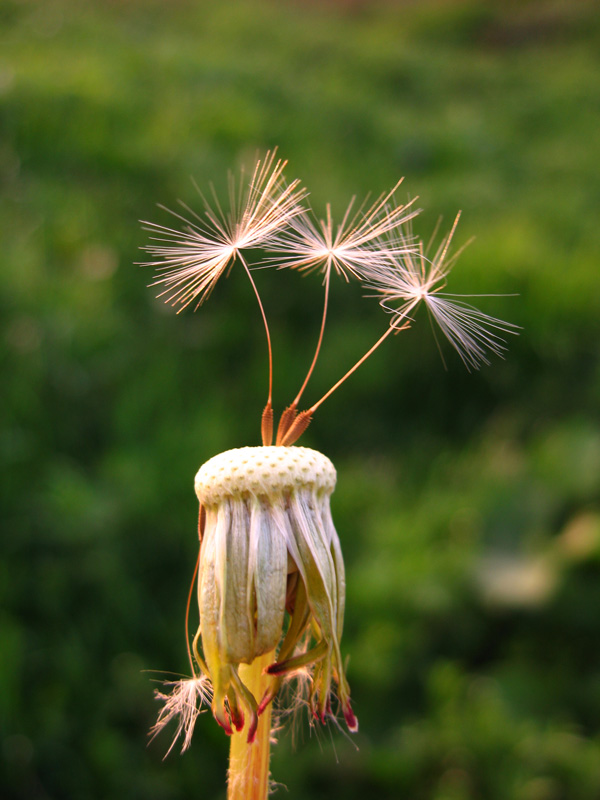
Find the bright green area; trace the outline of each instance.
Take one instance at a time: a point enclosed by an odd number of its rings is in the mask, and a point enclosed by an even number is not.
[[[290,162],[288,175],[305,181],[318,212],[330,201],[339,214],[352,194],[380,193],[405,174],[405,191],[426,209],[414,230],[427,238],[441,213],[446,226],[463,209],[457,243],[476,237],[456,267],[449,290],[520,296],[480,300],[483,309],[524,327],[504,360],[469,375],[447,346],[444,368],[425,317],[383,348],[318,414],[302,442],[328,453],[339,471],[333,511],[347,561],[348,599],[344,650],[361,732],[351,741],[334,729],[310,731],[306,717],[274,748],[273,773],[281,797],[434,800],[595,800],[600,794],[600,21],[596,2],[267,2],[34,2],[6,0],[0,5],[1,355],[0,428],[2,531],[0,558],[0,793],[3,798],[160,800],[223,797],[227,741],[208,713],[200,719],[191,752],[161,760],[170,740],[165,734],[146,748],[145,736],[156,712],[151,682],[166,671],[186,672],[183,615],[196,552],[196,506],[191,479],[202,461],[229,447],[258,443],[259,417],[266,391],[266,359],[260,319],[247,282],[236,270],[199,312],[174,315],[145,288],[151,273],[132,266],[147,238],[137,219],[170,222],[156,204],[199,203],[190,179],[223,187],[227,171],[275,144]],[[322,290],[318,278],[265,271],[256,275],[274,331],[277,408],[291,401],[309,362],[317,332]],[[342,283],[336,285],[323,355],[306,399],[312,401],[377,338],[387,322],[375,302]]]

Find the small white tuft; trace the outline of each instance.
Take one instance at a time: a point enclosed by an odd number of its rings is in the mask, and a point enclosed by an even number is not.
[[[164,683],[171,688],[169,695],[156,689],[154,696],[164,704],[159,713],[157,721],[150,731],[151,740],[170,723],[172,719],[177,719],[177,728],[170,747],[165,756],[170,753],[179,737],[183,737],[181,751],[182,753],[189,748],[198,715],[203,711],[202,706],[210,703],[212,695],[212,688],[208,677],[203,675],[197,678]]]

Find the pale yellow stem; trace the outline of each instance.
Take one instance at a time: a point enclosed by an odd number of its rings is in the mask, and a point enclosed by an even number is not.
[[[233,733],[231,737],[227,800],[266,800],[268,793],[272,703],[269,704],[259,718],[255,741],[249,745],[247,741],[248,729],[248,719],[243,731]],[[264,674],[264,669],[276,660],[274,650],[255,659],[251,665],[240,665],[239,670],[240,678],[259,703],[267,690],[270,689],[275,679],[271,676]]]

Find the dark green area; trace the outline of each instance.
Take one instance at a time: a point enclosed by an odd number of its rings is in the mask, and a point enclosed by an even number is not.
[[[224,798],[227,741],[208,713],[200,720],[191,752],[161,760],[170,742],[166,734],[146,747],[146,734],[156,715],[152,680],[187,670],[182,620],[196,553],[196,504],[191,481],[201,462],[225,448],[259,443],[259,419],[266,392],[266,355],[260,319],[247,281],[235,270],[199,312],[177,315],[153,298],[149,271],[134,267],[146,238],[137,220],[170,221],[155,203],[198,202],[190,177],[223,188],[226,172],[276,144],[290,162],[288,175],[305,181],[317,212],[330,201],[339,214],[353,194],[380,193],[405,174],[405,191],[425,209],[414,230],[427,239],[440,214],[447,226],[462,208],[457,244],[474,237],[451,277],[450,291],[520,295],[480,300],[483,309],[524,327],[505,360],[470,375],[445,346],[446,372],[425,318],[383,348],[321,409],[301,443],[325,451],[339,469],[333,512],[348,566],[347,624],[343,645],[361,732],[350,741],[335,730],[310,730],[306,718],[275,747],[272,769],[281,797],[434,800],[596,800],[600,795],[600,136],[600,20],[596,2],[253,2],[41,2],[6,0],[0,5],[0,364],[1,549],[0,554],[0,795],[7,800]],[[322,289],[318,278],[266,271],[256,274],[275,337],[276,407],[289,403],[310,360],[318,329]],[[375,303],[341,282],[335,286],[324,351],[306,399],[311,402],[378,337],[388,322]]]

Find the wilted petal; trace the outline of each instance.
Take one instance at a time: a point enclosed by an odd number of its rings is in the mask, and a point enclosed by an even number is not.
[[[274,649],[280,641],[284,621],[288,562],[286,543],[275,523],[271,512],[272,507],[269,501],[252,497],[252,516],[250,530],[247,602],[250,606],[255,617],[255,636],[254,651],[258,656]]]

